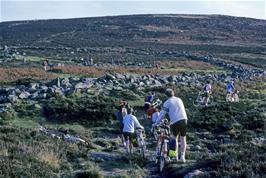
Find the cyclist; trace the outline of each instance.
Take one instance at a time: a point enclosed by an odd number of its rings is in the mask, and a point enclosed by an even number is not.
[[[164,102],[162,109],[160,112],[159,118],[157,119],[156,124],[159,124],[164,117],[166,113],[169,115],[170,121],[170,126],[172,133],[176,139],[176,143],[178,143],[178,137],[180,134],[181,150],[181,154],[180,161],[185,162],[186,142],[186,136],[187,120],[187,116],[183,102],[180,98],[176,97],[174,91],[171,89],[166,89],[166,95],[170,98]],[[178,161],[178,146],[176,146],[176,158]]]
[[[144,108],[146,112],[152,105],[152,102],[154,98],[155,94],[155,92],[151,92],[148,96],[147,95],[144,101]]]
[[[227,93],[231,95],[233,98],[233,94],[235,89],[234,85],[234,81],[232,81],[234,80],[230,81],[227,85],[226,89]]]
[[[138,128],[144,129],[145,128],[141,125],[136,117],[136,116],[132,115],[134,114],[134,112],[133,108],[129,108],[128,113],[124,118],[123,123],[124,124],[123,129],[123,134],[126,141],[126,148],[128,153],[132,151],[129,150],[132,150],[133,146],[132,143],[134,136],[135,129]]]
[[[49,62],[47,58],[43,61],[43,66],[45,71],[47,71],[48,70]]]
[[[123,145],[126,146],[125,140],[123,134],[123,126],[124,128],[123,122],[124,118],[127,114],[127,108],[126,110],[127,104],[127,102],[125,100],[121,99],[120,99],[119,103],[119,107],[117,113],[116,111],[115,115],[120,124],[120,128],[121,140]]]
[[[203,101],[205,106],[209,105],[208,104],[211,92],[212,89],[211,82],[208,80],[204,87],[204,100]]]

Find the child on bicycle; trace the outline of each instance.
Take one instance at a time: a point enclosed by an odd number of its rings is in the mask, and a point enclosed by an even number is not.
[[[226,90],[229,95],[230,93],[233,98],[233,94],[235,89],[234,85],[234,81],[233,80],[231,81],[227,84]]]
[[[124,117],[123,124],[124,124],[123,129],[123,134],[126,141],[126,149],[127,153],[131,153],[132,151],[133,146],[132,143],[134,137],[135,129],[139,128],[143,129],[145,128],[141,125],[136,117],[136,116],[132,115],[134,114],[134,112],[133,108],[129,108],[128,110],[128,114]]]

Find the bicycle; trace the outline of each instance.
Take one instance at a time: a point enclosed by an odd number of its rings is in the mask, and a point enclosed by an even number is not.
[[[151,133],[155,141],[157,141],[159,136],[160,130],[161,129],[157,126],[153,124],[151,129]]]
[[[145,138],[144,134],[145,136],[145,131],[143,129],[139,128],[136,129],[137,141],[138,145],[140,149],[140,152],[143,158],[145,158],[146,150],[146,144],[144,138]]]
[[[156,164],[159,163],[159,168],[160,172],[162,172],[164,168],[166,161],[168,157],[168,145],[170,138],[170,127],[167,120],[165,118],[159,125],[160,129],[160,133],[157,144],[156,149],[157,151],[159,147],[159,154],[156,155],[156,161],[155,159]]]
[[[195,101],[193,101],[193,105],[197,107],[202,106],[207,106],[211,104],[212,103],[213,97],[211,96],[210,95],[207,103],[206,105],[205,100],[206,96],[204,96],[204,93],[199,92],[199,93]]]
[[[126,142],[125,146],[126,152],[127,154],[131,154],[132,152],[133,145],[132,141],[129,141],[133,138],[130,138],[130,135],[126,136],[125,135]]]
[[[239,91],[237,89],[236,91],[232,93],[228,93],[226,96],[226,102],[239,102],[239,96],[238,95]]]

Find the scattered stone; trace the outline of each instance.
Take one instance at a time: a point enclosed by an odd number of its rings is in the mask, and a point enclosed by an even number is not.
[[[30,94],[31,93],[26,92],[22,92],[18,97],[21,99],[25,99],[29,98]]]
[[[191,178],[202,175],[204,172],[203,172],[199,170],[195,170],[192,172],[190,172],[183,177],[186,178]]]

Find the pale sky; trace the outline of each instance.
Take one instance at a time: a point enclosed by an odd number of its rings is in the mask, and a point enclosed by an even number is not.
[[[81,0],[76,1],[72,0],[4,0],[0,0],[0,7],[1,11],[0,16],[0,21],[28,20],[43,19],[58,19],[67,18],[88,17],[105,16],[139,14],[214,14],[229,15],[262,19],[266,19],[266,0],[208,0],[210,1],[202,0],[170,0],[166,1],[152,0],[147,0],[143,1],[139,0],[127,0],[121,1],[107,0],[103,1]]]

